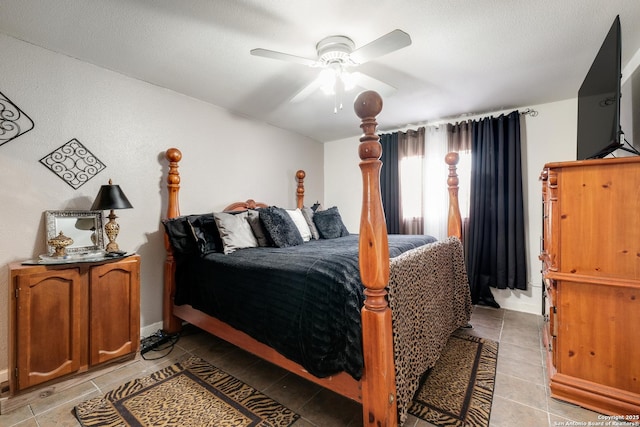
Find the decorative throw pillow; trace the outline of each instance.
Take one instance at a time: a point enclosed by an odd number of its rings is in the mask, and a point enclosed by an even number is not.
[[[194,236],[194,232],[190,223],[187,217],[184,216],[175,218],[162,220],[174,255],[185,255],[197,252],[199,249]]]
[[[303,207],[301,211],[308,226],[310,230],[312,238],[316,240],[320,238],[318,230],[313,220],[314,210],[313,212],[312,208],[307,207]]]
[[[271,246],[265,230],[260,220],[258,210],[249,210],[247,220],[260,247],[264,247]]]
[[[259,212],[260,219],[269,238],[276,247],[283,247],[296,246],[304,243],[301,235],[292,219],[285,209],[273,206],[265,208],[261,208]]]
[[[257,247],[258,243],[247,220],[248,214],[246,211],[239,214],[234,214],[223,212],[214,213],[215,220],[223,245],[223,252],[227,254],[231,253],[238,249],[253,247]]]
[[[314,214],[313,219],[321,237],[324,239],[330,239],[349,235],[349,233],[341,218],[338,208],[335,206],[325,210],[317,210]]]
[[[286,210],[286,211],[292,219],[300,234],[304,242],[310,241],[311,237],[311,232],[309,227],[303,215],[301,210],[298,208],[294,210]]]
[[[213,252],[223,252],[223,246],[213,213],[208,213],[206,214],[188,216],[198,248],[201,254],[207,254]]]

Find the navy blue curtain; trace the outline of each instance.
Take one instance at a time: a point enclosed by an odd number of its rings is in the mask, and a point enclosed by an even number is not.
[[[382,146],[382,153],[381,160],[383,164],[382,166],[380,180],[382,203],[385,214],[387,229],[388,234],[400,234],[401,227],[400,206],[400,191],[398,139],[398,132],[391,134],[380,134],[380,142]]]
[[[508,115],[495,118],[491,117],[472,122],[472,157],[469,222],[465,242],[466,261],[473,303],[499,307],[492,294],[490,287],[518,289],[525,289],[527,284],[521,159],[521,150],[519,112],[515,111]]]

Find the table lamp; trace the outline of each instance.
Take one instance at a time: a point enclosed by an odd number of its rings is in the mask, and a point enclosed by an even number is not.
[[[106,247],[106,251],[112,253],[117,253],[121,252],[115,240],[119,232],[119,225],[114,221],[117,217],[114,213],[114,209],[123,209],[132,208],[131,204],[118,185],[113,185],[110,178],[108,185],[102,185],[90,210],[110,210],[110,214],[108,215],[109,221],[105,224],[104,229],[109,241]]]

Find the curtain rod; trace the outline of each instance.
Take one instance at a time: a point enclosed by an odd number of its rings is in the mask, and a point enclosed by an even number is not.
[[[535,117],[538,115],[538,111],[531,108],[526,108],[526,109],[520,112],[520,114],[525,115],[530,115],[531,117]]]
[[[501,109],[497,111],[482,113],[466,113],[451,117],[441,119],[431,122],[419,122],[412,124],[408,124],[403,127],[392,129],[379,129],[379,133],[389,133],[402,131],[413,130],[418,127],[438,127],[444,124],[452,123],[453,121],[457,122],[462,119],[463,121],[484,116],[489,116],[500,113]],[[528,115],[535,118],[540,113],[536,110],[528,107],[527,108],[518,112],[522,115]]]

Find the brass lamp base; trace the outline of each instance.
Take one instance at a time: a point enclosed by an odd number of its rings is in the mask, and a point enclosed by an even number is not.
[[[115,241],[119,233],[120,226],[114,221],[117,217],[114,212],[114,210],[111,210],[108,216],[109,220],[104,226],[107,237],[109,242],[105,248],[107,252],[120,252],[119,246]]]

